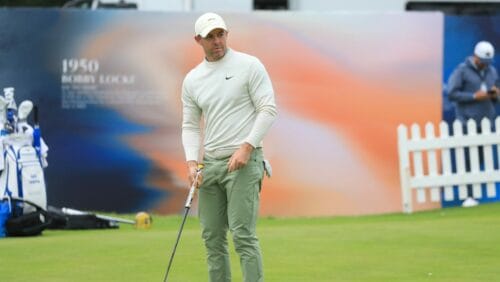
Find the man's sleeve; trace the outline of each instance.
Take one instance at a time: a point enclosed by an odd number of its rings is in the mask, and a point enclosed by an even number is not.
[[[474,92],[466,92],[461,90],[463,87],[464,80],[463,75],[463,71],[460,69],[462,68],[458,68],[454,70],[449,79],[447,87],[448,89],[448,96],[450,101],[459,102],[470,102],[474,101]]]
[[[262,140],[274,121],[277,115],[276,102],[275,104],[274,92],[270,78],[263,64],[258,59],[250,66],[249,79],[249,93],[255,107],[257,114],[255,122],[249,135],[245,140],[254,147],[258,147]]]
[[[200,148],[200,143],[201,133],[200,126],[201,110],[192,98],[191,94],[188,90],[186,79],[183,84],[182,91],[183,118],[182,125],[182,141],[185,153],[186,161],[190,161],[192,160],[197,161]]]

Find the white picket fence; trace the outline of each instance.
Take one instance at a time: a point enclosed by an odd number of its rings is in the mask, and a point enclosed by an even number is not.
[[[439,124],[439,136],[435,135],[434,125],[430,123],[425,124],[425,138],[421,137],[420,126],[414,123],[411,127],[411,137],[408,139],[408,128],[402,124],[398,128],[398,143],[400,176],[402,192],[403,211],[410,214],[413,210],[412,203],[413,194],[412,190],[416,190],[417,203],[426,203],[427,194],[430,194],[430,200],[436,202],[441,201],[441,189],[444,189],[444,201],[454,201],[453,185],[458,185],[458,197],[463,200],[467,198],[467,184],[471,184],[473,197],[477,199],[482,197],[481,183],[486,183],[486,197],[496,197],[495,182],[500,182],[500,169],[494,167],[493,154],[494,154],[493,145],[500,145],[500,116],[495,119],[495,132],[491,132],[491,122],[486,118],[481,121],[482,133],[477,133],[476,124],[472,119],[467,122],[467,134],[463,133],[462,124],[458,121],[453,122],[453,136],[449,136],[449,128],[447,123],[443,121]],[[480,169],[478,146],[483,146],[484,169]],[[470,171],[466,171],[465,147],[469,148]],[[451,149],[455,149],[456,172],[452,172],[452,162]],[[497,146],[497,157],[500,161],[500,146]]]

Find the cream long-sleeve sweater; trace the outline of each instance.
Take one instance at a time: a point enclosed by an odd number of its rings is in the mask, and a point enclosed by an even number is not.
[[[275,119],[277,114],[272,83],[262,63],[255,57],[229,49],[224,57],[216,62],[203,61],[186,75],[182,88],[183,115],[182,130],[182,139],[187,161],[198,160],[201,134],[200,122],[203,115],[204,119],[204,145],[205,155],[218,158],[229,156],[245,142],[249,143],[254,147],[261,147],[263,138]]]

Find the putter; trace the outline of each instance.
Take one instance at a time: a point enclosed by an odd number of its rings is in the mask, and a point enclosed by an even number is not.
[[[66,208],[64,207],[61,209],[64,214],[73,215],[95,215],[97,218],[109,221],[114,221],[114,222],[130,224],[135,224],[135,221],[121,218],[103,215],[98,214],[94,214],[90,212],[82,211],[70,208]]]
[[[184,225],[194,197],[197,187],[196,183],[197,184],[199,176],[200,176],[203,165],[199,163],[197,170],[195,178],[189,192],[185,205],[185,211],[178,235],[171,255],[167,269],[165,274],[164,281],[165,282],[167,281],[169,272],[172,264],[176,249],[180,239]]]

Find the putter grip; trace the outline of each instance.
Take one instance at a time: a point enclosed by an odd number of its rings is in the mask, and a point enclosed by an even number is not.
[[[196,188],[197,187],[193,184],[190,189],[187,200],[186,201],[185,206],[186,208],[190,208],[191,206],[192,200],[193,200]]]
[[[198,178],[201,173],[201,168],[198,168],[197,171],[195,178],[192,185],[191,186],[187,199],[185,204],[185,208],[191,208],[192,201],[194,197],[196,190],[196,185],[198,181]]]

